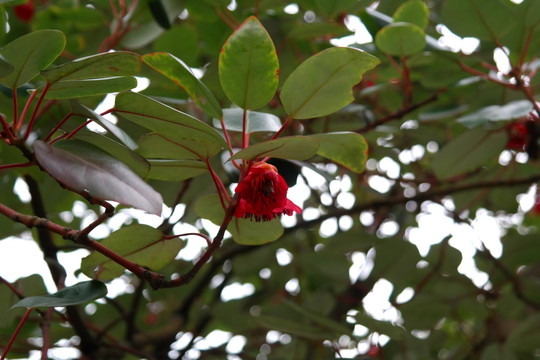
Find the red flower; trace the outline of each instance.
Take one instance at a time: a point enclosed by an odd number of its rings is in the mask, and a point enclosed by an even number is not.
[[[283,214],[290,215],[294,212],[301,213],[301,209],[287,198],[288,187],[285,181],[274,166],[263,162],[257,162],[250,167],[247,174],[239,183],[235,190],[239,195],[239,203],[235,210],[234,217],[255,219],[257,221],[270,221],[275,217]]]
[[[15,16],[24,22],[29,22],[33,18],[35,10],[34,5],[31,1],[27,1],[25,4],[19,5],[18,5],[13,8]]]

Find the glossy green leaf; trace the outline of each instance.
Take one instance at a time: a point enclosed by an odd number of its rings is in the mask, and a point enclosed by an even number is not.
[[[45,96],[45,99],[68,99],[92,96],[101,95],[105,95],[111,93],[130,90],[137,86],[137,80],[133,77],[121,77],[116,78],[93,80],[62,81],[54,83],[48,90]],[[44,87],[37,90],[37,91],[42,92]]]
[[[64,49],[66,41],[64,34],[56,30],[39,30],[18,38],[0,49],[0,55],[10,64],[14,67],[14,70],[4,77],[0,79],[0,83],[12,89],[15,89],[28,82],[49,66],[60,54]]]
[[[12,308],[23,307],[28,308],[51,307],[62,307],[88,303],[92,301],[106,296],[107,292],[107,287],[100,281],[92,280],[90,281],[81,282],[72,286],[66,287],[53,294],[48,295],[27,297],[12,306]]]
[[[426,44],[425,35],[424,31],[419,27],[413,24],[400,22],[401,23],[394,23],[384,27],[376,34],[375,42],[378,48],[391,55],[400,56],[405,56],[417,53],[423,50]]]
[[[281,127],[281,120],[277,116],[272,114],[247,110],[246,115],[246,133],[263,132],[277,132]],[[223,109],[223,120],[228,131],[243,132],[243,118],[244,110],[239,108]],[[214,126],[217,128],[221,128],[221,123],[219,119],[214,119]]]
[[[162,268],[173,261],[178,253],[184,247],[184,241],[177,238],[167,239],[159,230],[147,225],[136,224],[124,227],[112,233],[105,240],[99,241],[102,245],[128,260],[156,271]],[[81,260],[81,269],[84,274],[92,278],[99,279],[106,281],[111,280],[121,275],[126,269],[102,254],[95,251]]]
[[[217,100],[207,87],[194,75],[186,64],[181,60],[168,53],[153,53],[142,56],[143,61],[162,74],[169,78],[184,89],[193,100],[205,111],[212,117],[219,118],[222,116],[221,107]]]
[[[187,139],[213,143],[226,148],[227,144],[219,133],[214,129],[205,123],[197,119],[143,95],[131,92],[117,94],[115,104],[115,112],[120,116],[125,119],[166,136],[171,139]]]
[[[96,113],[84,105],[74,101],[71,101],[72,112],[77,115],[80,115],[89,118],[94,119],[98,124],[102,126],[119,140],[127,147],[132,150],[137,149],[137,145],[131,137],[120,128],[102,116]]]
[[[233,218],[230,223],[227,229],[232,235],[235,242],[242,245],[262,245],[279,239],[283,233],[283,228],[278,217],[268,222],[258,222],[247,219],[240,218]],[[221,225],[224,218],[225,214],[217,194],[212,194],[201,198],[197,202],[195,208],[197,215],[202,218],[208,219],[217,225]]]
[[[159,215],[161,212],[163,201],[160,194],[142,180],[126,165],[101,150],[89,144],[72,141],[59,142],[55,147],[49,145],[41,141],[37,141],[34,145],[35,157],[40,166],[55,179],[67,187],[78,192],[87,191],[91,197],[103,200],[111,200]],[[69,147],[71,152],[58,148],[57,146]]]
[[[366,160],[367,162],[368,151],[368,147],[366,142],[362,135],[350,132],[343,132],[339,133],[314,134],[312,137],[316,139],[320,144],[317,154],[333,161],[355,172],[360,173],[364,171]]]
[[[294,160],[305,160],[310,158],[316,154],[319,147],[319,142],[313,138],[300,136],[293,136],[289,137],[285,137],[258,143],[241,150],[234,155],[231,159],[243,159],[252,160],[264,157],[270,157]]]
[[[98,79],[123,76],[132,76],[138,73],[141,67],[141,60],[139,55],[129,52],[118,51],[94,55],[82,58],[63,64],[59,66],[42,72],[42,76],[46,79],[48,83],[53,84],[59,81],[77,80]]]
[[[312,56],[295,69],[285,82],[280,94],[280,98],[287,113],[293,118],[302,119],[324,116],[339,110],[354,100],[352,93],[352,87],[361,81],[363,74],[377,65],[380,61],[375,57],[369,54],[353,48],[330,48]]]
[[[501,106],[499,105],[493,105],[487,106],[476,111],[458,118],[457,121],[471,128],[492,121],[506,121],[520,118],[528,115],[532,111],[533,107],[531,102],[527,100],[517,100],[519,101],[514,101]]]
[[[473,170],[487,163],[488,161],[497,159],[500,154],[505,147],[507,136],[505,132],[501,131],[491,131],[479,128],[475,128],[462,134],[447,144],[433,157],[432,166],[435,173],[440,179],[444,179],[469,171]]]
[[[221,147],[214,143],[199,142],[192,140],[180,139],[172,140],[160,134],[155,133],[151,133],[142,137],[138,142],[139,148],[137,152],[145,158],[154,159],[201,159],[203,160],[211,157],[221,151]]]
[[[146,177],[150,169],[150,164],[141,156],[127,147],[115,141],[108,137],[89,131],[79,130],[73,138],[74,139],[89,143],[101,149],[130,167],[139,177],[144,178]]]
[[[207,165],[204,162],[195,160],[168,160],[150,159],[149,162],[151,166],[150,171],[147,177],[151,179],[167,181],[173,181],[177,182],[204,174],[209,172]]]
[[[256,109],[262,107],[270,101],[277,90],[279,73],[279,63],[272,39],[257,18],[251,16],[232,34],[224,45],[219,57],[219,77],[224,92],[231,101],[243,109]]]
[[[428,23],[428,19],[429,11],[424,1],[420,0],[409,0],[401,5],[396,11],[393,16],[393,22],[404,22],[413,24],[417,26],[422,29],[426,27]]]

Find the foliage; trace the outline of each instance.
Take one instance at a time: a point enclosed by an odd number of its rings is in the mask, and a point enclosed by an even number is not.
[[[244,358],[300,359],[355,358],[408,359],[532,359],[540,354],[540,289],[538,285],[540,198],[537,194],[540,121],[537,72],[540,46],[540,2],[533,0],[301,0],[293,3],[275,0],[119,0],[69,1],[7,0],[0,3],[0,89],[0,238],[37,243],[50,272],[15,278],[10,270],[0,274],[0,350],[3,358],[26,358],[37,351],[44,358],[65,358],[57,350],[66,347],[87,359]],[[236,183],[249,180],[260,193],[247,197],[234,191]],[[246,199],[275,207],[234,211]],[[355,19],[366,27],[363,39],[349,37]],[[254,164],[263,161],[276,167],[265,165],[261,177],[251,177]],[[9,256],[26,265],[29,254],[13,250]],[[66,259],[76,259],[82,251],[85,255],[74,270]],[[27,184],[28,200],[21,194],[20,184]],[[294,203],[303,208],[303,214],[293,214]]]

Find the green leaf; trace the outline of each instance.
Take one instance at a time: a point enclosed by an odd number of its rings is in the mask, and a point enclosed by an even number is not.
[[[55,179],[65,186],[78,192],[87,191],[90,196],[102,200],[112,200],[130,206],[144,210],[157,215],[161,214],[163,201],[160,194],[141,179],[126,165],[99,149],[89,144],[72,140],[60,142],[54,147],[38,140],[34,145],[35,157],[40,166]],[[64,151],[57,146],[68,148],[73,152]]]
[[[112,233],[104,240],[99,243],[128,260],[154,270],[159,270],[173,261],[178,253],[184,247],[184,242],[176,238],[170,239],[165,238],[161,231],[147,225],[136,224],[124,227]],[[90,277],[106,281],[111,280],[121,275],[125,270],[125,268],[98,252],[94,252],[81,260],[81,269],[84,274]]]
[[[292,319],[287,317],[281,317],[270,315],[259,315],[256,319],[263,326],[270,329],[312,340],[324,340],[329,339],[335,336],[334,332],[314,326],[305,323],[296,319]]]
[[[207,166],[204,162],[193,160],[157,160],[151,159],[149,162],[151,166],[150,171],[147,177],[151,179],[166,181],[180,181],[201,175],[206,173],[209,171]]]
[[[518,358],[512,350],[507,344],[502,344],[498,342],[496,343],[491,343],[484,347],[480,360],[518,360]]]
[[[243,109],[254,109],[262,107],[270,101],[277,90],[279,73],[279,63],[272,39],[257,18],[251,16],[232,34],[224,45],[219,57],[219,77],[224,92],[231,101]]]
[[[12,308],[23,307],[27,308],[48,307],[62,307],[80,304],[84,304],[103,297],[107,294],[107,288],[104,283],[96,280],[90,280],[92,281],[81,282],[72,286],[66,287],[51,295],[27,297],[12,306]]]
[[[514,101],[501,106],[495,105],[487,106],[476,111],[458,118],[457,122],[461,123],[470,128],[492,121],[506,121],[520,118],[528,115],[532,111],[533,107],[531,102],[527,100],[517,100],[519,101]]]
[[[133,77],[121,77],[117,78],[90,80],[62,81],[53,84],[48,90],[45,96],[45,99],[68,99],[92,96],[101,95],[134,89],[137,85],[137,80]],[[40,94],[43,91],[44,87],[37,90]]]
[[[96,113],[84,105],[74,101],[71,101],[72,112],[77,115],[80,115],[89,118],[94,119],[98,124],[102,126],[119,140],[127,147],[132,150],[137,149],[137,145],[131,138],[131,137],[120,128],[102,116]]]
[[[309,39],[321,37],[325,36],[330,35],[337,38],[354,34],[343,25],[332,22],[315,22],[313,23],[303,23],[299,26],[295,26],[289,33],[289,37],[297,39]]]
[[[437,177],[443,179],[451,177],[472,170],[485,164],[489,161],[497,158],[505,147],[507,136],[505,132],[501,131],[491,131],[479,128],[475,128],[462,134],[444,146],[433,158],[432,163],[432,167]]]
[[[404,329],[396,325],[386,321],[377,320],[366,314],[359,311],[354,317],[356,318],[357,322],[370,330],[370,332],[375,332],[386,335],[392,339],[399,341],[403,339],[406,333]]]
[[[391,55],[400,56],[405,56],[417,53],[423,50],[426,43],[424,31],[419,27],[413,24],[400,22],[398,23],[393,23],[381,29],[377,34],[375,38],[375,42],[378,48]]]
[[[420,0],[409,0],[401,5],[396,11],[393,16],[393,21],[397,23],[398,22],[405,22],[413,24],[417,26],[422,29],[426,27],[428,23],[428,19],[429,11],[424,1]]]
[[[226,148],[227,144],[219,133],[214,129],[205,123],[195,118],[143,95],[131,92],[117,94],[115,104],[115,111],[118,115],[127,120],[161,134],[171,139],[185,139],[196,140],[204,142],[213,143]]]
[[[355,172],[360,173],[364,171],[366,160],[367,162],[368,151],[368,147],[366,142],[362,135],[351,132],[340,132],[334,133],[318,134],[312,135],[320,144],[317,154],[333,161]]]
[[[319,147],[319,142],[311,137],[297,136],[293,136],[289,137],[285,137],[258,143],[241,150],[231,157],[231,159],[242,159],[253,160],[257,158],[270,157],[294,160],[305,160],[310,158],[316,154]]]
[[[340,323],[335,321],[328,317],[321,314],[305,308],[289,300],[284,300],[283,303],[288,307],[305,319],[308,320],[314,324],[321,327],[334,332],[338,335],[348,334],[352,334],[352,329]]]
[[[217,100],[207,87],[195,76],[184,62],[170,54],[161,52],[149,54],[143,56],[143,61],[156,70],[170,79],[183,88],[194,101],[209,115],[216,118],[221,118],[222,114],[221,107]]]
[[[42,72],[42,76],[46,79],[48,83],[53,84],[59,81],[77,80],[98,79],[123,76],[132,76],[138,73],[141,67],[141,60],[139,55],[129,52],[120,51],[94,55],[78,59],[61,65],[52,69],[48,70]]]
[[[66,42],[65,36],[62,32],[55,30],[39,30],[18,38],[0,49],[0,56],[15,68],[10,74],[0,79],[0,82],[11,89],[15,89],[31,80],[52,63],[60,54],[63,50]]]
[[[101,149],[130,167],[139,177],[144,178],[146,177],[150,169],[150,164],[141,156],[127,147],[105,136],[90,131],[80,130],[76,134],[72,139],[83,141],[91,144]]]
[[[142,137],[138,142],[139,148],[137,152],[145,158],[156,159],[208,159],[221,151],[221,147],[214,143],[199,142],[192,140],[180,139],[172,140],[160,134],[155,133],[151,133]]]
[[[373,68],[380,62],[377,58],[369,54],[353,48],[329,48],[311,57],[298,66],[286,80],[280,94],[280,98],[286,112],[293,118],[302,119],[324,116],[339,110],[354,100],[352,93],[353,86],[360,82],[364,73]]]
[[[539,349],[538,339],[540,338],[540,314],[536,313],[530,315],[516,326],[510,334],[509,334],[506,342],[509,347],[514,350],[524,352],[531,352]]]
[[[10,64],[0,55],[0,78],[3,78],[10,74],[10,73],[14,71],[14,67]],[[2,12],[1,9],[0,12]],[[1,22],[1,18],[0,20]]]
[[[281,127],[281,122],[278,116],[272,114],[246,110],[246,133],[263,132],[277,132]],[[239,108],[223,109],[223,120],[228,131],[243,132],[243,118],[244,110]],[[221,128],[221,123],[219,119],[214,119],[214,126],[217,128]]]
[[[462,37],[475,37],[481,40],[492,40],[511,33],[516,26],[516,19],[512,16],[513,12],[509,2],[498,0],[453,0],[444,2],[441,10],[442,20],[445,25],[449,27],[451,31]]]
[[[233,218],[227,229],[232,235],[235,242],[242,245],[262,245],[279,239],[284,232],[279,219],[277,218],[267,222],[258,222],[247,219],[240,218]],[[225,214],[217,194],[210,194],[199,199],[195,206],[195,210],[198,216],[202,218],[208,219],[217,225],[221,225],[224,218]]]
[[[162,1],[163,0],[148,0],[148,5],[150,12],[155,20],[159,25],[165,29],[169,29],[171,26],[171,21]]]

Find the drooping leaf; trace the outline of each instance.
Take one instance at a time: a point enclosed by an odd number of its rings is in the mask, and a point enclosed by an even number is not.
[[[281,122],[278,116],[272,114],[246,110],[246,133],[261,132],[277,132],[281,127]],[[223,118],[227,131],[243,132],[243,116],[244,110],[239,108],[223,109]],[[221,129],[221,123],[219,119],[214,119],[214,126]]]
[[[140,94],[131,92],[117,94],[115,104],[115,112],[123,118],[172,139],[188,139],[217,144],[225,148],[227,147],[226,142],[216,130],[205,123],[184,113],[174,109],[150,98]]]
[[[179,139],[172,140],[158,133],[151,133],[142,137],[137,143],[139,148],[137,152],[145,158],[154,159],[208,159],[221,151],[221,147],[215,143],[201,142],[193,140]]]
[[[360,312],[355,315],[355,317],[359,324],[368,328],[371,332],[375,332],[386,335],[394,340],[402,340],[406,333],[404,329],[390,322],[377,320],[366,314],[362,312]]]
[[[514,101],[501,106],[497,105],[493,105],[482,108],[472,113],[460,117],[456,120],[469,128],[493,121],[505,121],[522,118],[531,112],[533,108],[532,103],[527,100],[517,100],[519,101]]]
[[[60,54],[63,51],[66,41],[64,34],[60,31],[56,30],[39,30],[18,38],[0,49],[0,55],[15,69],[6,76],[0,79],[0,82],[11,89],[15,89],[31,80],[50,65]]]
[[[334,22],[314,22],[312,23],[304,23],[300,26],[296,26],[289,32],[289,36],[296,39],[305,39],[316,38],[331,35],[336,38],[351,35],[352,33],[351,31],[341,24],[338,24]]]
[[[209,172],[207,165],[204,162],[195,160],[167,160],[151,159],[149,162],[151,166],[148,178],[157,180],[168,181],[173,181],[177,182],[204,174]]]
[[[230,223],[227,229],[232,235],[235,242],[244,245],[260,245],[274,241],[280,238],[283,233],[283,228],[278,217],[268,222],[258,222],[247,219],[239,218],[233,218]],[[217,225],[221,225],[225,215],[217,194],[212,194],[203,197],[197,201],[195,208],[196,214],[202,218],[208,219]]]
[[[505,132],[501,131],[491,131],[479,128],[475,128],[462,134],[444,146],[434,157],[432,161],[432,166],[435,173],[441,180],[476,168],[485,164],[489,161],[497,158],[505,147],[507,136]]]
[[[318,140],[320,145],[317,154],[333,161],[355,172],[360,173],[364,171],[365,163],[367,160],[367,155],[368,147],[366,142],[362,135],[350,132],[343,132],[337,133],[316,134],[311,136]]]
[[[378,48],[391,55],[400,56],[405,56],[417,53],[424,49],[426,43],[424,31],[416,25],[409,23],[399,22],[397,23],[393,23],[381,29],[376,35],[375,42]]]
[[[295,69],[285,82],[280,94],[280,98],[286,112],[292,117],[298,119],[304,119],[324,116],[341,109],[353,100],[352,87],[361,81],[363,74],[377,65],[380,61],[375,57],[369,54],[353,48],[330,48],[312,56]]]
[[[159,52],[157,53],[147,54],[142,57],[143,61],[162,74],[166,76],[183,88],[194,101],[205,111],[212,117],[219,118],[222,116],[221,107],[215,97],[205,85],[194,75],[186,64],[181,60],[168,53]]]
[[[136,175],[131,169],[121,162],[108,154],[89,144],[72,141],[59,142],[57,146],[69,147],[71,152],[47,144],[38,140],[34,145],[35,157],[40,166],[55,179],[67,187],[79,192],[86,191],[93,197],[102,200],[113,200],[125,205],[131,206],[159,215],[161,211],[163,202],[161,195]]]
[[[284,304],[296,313],[308,320],[312,323],[318,326],[334,332],[339,335],[348,334],[352,334],[352,329],[342,324],[335,321],[328,317],[301,306],[289,300],[285,300]]]
[[[170,239],[165,238],[161,231],[147,225],[136,224],[124,227],[112,233],[104,240],[99,243],[130,261],[149,268],[153,270],[159,270],[174,260],[179,251],[183,248],[184,242],[176,238]],[[99,279],[106,281],[111,280],[121,275],[125,270],[122,266],[113,261],[109,258],[97,252],[94,252],[81,260],[81,269],[84,274],[92,278]]]
[[[401,5],[396,11],[393,16],[393,22],[405,22],[413,24],[417,26],[422,29],[426,27],[428,23],[428,19],[429,11],[425,3],[421,0],[409,0]]]
[[[279,66],[277,55],[271,38],[257,18],[251,16],[232,34],[224,45],[219,57],[219,77],[224,92],[231,101],[243,109],[257,109],[269,102],[276,92],[278,84]]]
[[[242,159],[253,160],[262,157],[270,157],[294,160],[305,160],[310,158],[316,154],[319,147],[319,142],[313,138],[301,136],[293,136],[289,137],[285,137],[258,143],[241,150],[231,157],[231,159]]]
[[[170,19],[162,0],[148,0],[148,6],[152,15],[154,19],[159,25],[165,29],[169,29],[171,27],[171,23]]]
[[[53,294],[48,295],[27,297],[12,306],[12,308],[23,307],[29,308],[46,307],[62,307],[80,304],[84,304],[103,297],[108,293],[107,288],[102,281],[92,280],[90,281],[81,282],[72,286],[66,287]]]
[[[72,112],[77,115],[80,115],[89,118],[93,119],[99,124],[112,134],[119,140],[127,147],[132,150],[137,149],[137,145],[134,140],[130,139],[132,138],[120,128],[102,116],[96,113],[84,105],[79,103],[75,101],[71,101]]]
[[[48,90],[45,96],[45,99],[68,99],[92,96],[101,95],[134,89],[137,85],[137,80],[133,77],[120,77],[116,78],[93,80],[60,81],[53,84]],[[43,91],[44,87],[37,90],[39,92]]]
[[[141,156],[127,147],[107,137],[90,131],[79,130],[72,139],[80,140],[91,144],[101,149],[130,167],[139,177],[144,178],[146,177],[150,169],[150,164]]]
[[[46,79],[48,83],[53,84],[59,81],[77,80],[98,79],[123,76],[132,76],[138,73],[141,67],[141,61],[140,56],[134,53],[122,51],[112,52],[99,54],[77,59],[54,68],[42,72],[42,76]]]

